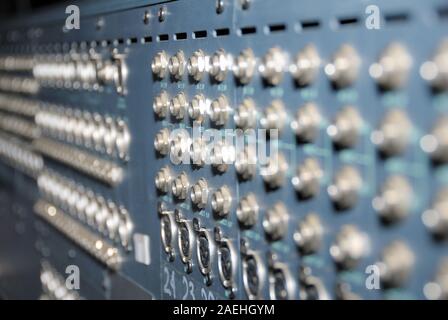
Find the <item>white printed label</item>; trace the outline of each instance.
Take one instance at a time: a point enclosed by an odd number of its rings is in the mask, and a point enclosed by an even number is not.
[[[150,257],[150,239],[148,235],[136,233],[133,237],[135,252],[135,260],[140,263],[147,265],[150,265],[151,260]]]

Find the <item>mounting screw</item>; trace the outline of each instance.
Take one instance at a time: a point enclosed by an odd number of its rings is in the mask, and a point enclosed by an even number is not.
[[[266,256],[268,263],[269,267],[272,268],[275,263],[275,261],[277,258],[275,253],[271,251],[270,251],[268,252],[267,252]]]
[[[248,243],[247,239],[243,238],[241,238],[240,243],[240,248],[241,248],[240,250],[243,255],[247,254],[248,248]]]
[[[216,242],[221,242],[223,237],[222,232],[222,231],[219,227],[215,227],[214,230],[214,237]]]
[[[168,261],[170,262],[174,261],[175,257],[173,250],[171,249],[167,257]]]
[[[159,214],[163,213],[167,208],[166,204],[163,202],[159,202],[157,205],[157,210]]]
[[[149,24],[150,20],[150,12],[146,10],[144,13],[143,19],[143,23],[145,24]]]
[[[216,3],[216,10],[217,14],[221,14],[224,10],[224,0],[217,0]]]
[[[212,284],[212,279],[210,274],[206,274],[208,275],[205,275],[205,283],[208,287],[209,286]]]
[[[96,29],[99,30],[103,28],[105,24],[105,21],[103,17],[102,17],[98,18],[98,19],[96,23]]]
[[[241,6],[243,10],[248,10],[250,8],[251,0],[241,0]]]
[[[176,222],[178,222],[179,223],[182,219],[182,212],[178,209],[176,208],[174,211],[175,218]]]
[[[163,22],[165,20],[166,16],[167,10],[165,6],[161,6],[159,9],[158,14],[158,18],[159,22]]]
[[[185,273],[189,274],[190,273],[193,271],[192,267],[192,263],[190,260],[184,267],[184,269]]]
[[[229,287],[228,293],[229,299],[233,299],[232,300],[236,298],[236,288],[234,287],[230,288]]]
[[[197,218],[193,218],[193,228],[197,233],[200,229],[200,223],[198,219]]]

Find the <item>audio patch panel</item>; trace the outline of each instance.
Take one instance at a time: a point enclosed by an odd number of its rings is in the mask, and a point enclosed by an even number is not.
[[[4,189],[13,188],[22,180],[20,171],[31,174],[27,181],[34,190],[32,195],[36,234],[25,234],[31,251],[37,251],[45,262],[41,276],[46,296],[61,298],[99,297],[108,298],[217,299],[447,299],[448,177],[448,65],[447,4],[443,1],[375,1],[379,28],[368,27],[371,6],[362,1],[256,0],[181,0],[173,1],[114,1],[80,4],[80,30],[64,28],[66,16],[63,5],[24,21],[9,22],[0,29],[0,158],[6,162],[0,168]],[[74,263],[88,279],[88,289],[75,296],[57,288],[55,270]]]

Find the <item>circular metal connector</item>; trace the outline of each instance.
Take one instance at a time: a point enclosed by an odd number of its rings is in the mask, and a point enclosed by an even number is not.
[[[327,128],[327,132],[330,137],[335,145],[340,148],[350,148],[354,147],[358,140],[361,132],[363,121],[359,112],[354,106],[348,106],[341,109],[337,114],[331,125]]]
[[[167,116],[169,109],[170,104],[170,100],[168,94],[164,89],[161,93],[154,98],[153,107],[154,112],[159,118],[163,118]]]
[[[207,100],[203,94],[196,94],[192,99],[190,102],[188,109],[188,113],[191,119],[199,123],[201,123],[205,120],[207,113],[208,109],[208,105]]]
[[[387,179],[381,188],[379,195],[374,198],[372,202],[373,207],[383,220],[387,222],[396,222],[405,218],[411,211],[414,194],[412,187],[407,179],[403,176],[397,175],[393,175]]]
[[[264,111],[263,116],[260,120],[260,124],[262,128],[268,130],[268,134],[270,134],[270,130],[277,130],[278,135],[281,134],[285,126],[287,115],[283,102],[280,100],[274,100]]]
[[[359,72],[361,64],[361,60],[357,52],[354,47],[349,44],[343,44],[337,51],[333,56],[332,61],[326,65],[324,70],[327,75],[334,85],[339,88],[350,86],[358,77]]]
[[[433,281],[429,282],[425,285],[423,290],[425,297],[429,300],[447,300],[448,298],[448,258],[444,256],[439,263],[436,274]]]
[[[210,232],[204,228],[200,228],[197,232],[196,240],[197,244],[196,243],[198,261],[198,265],[201,273],[206,276],[210,275],[212,268],[212,263],[215,250],[215,245],[212,240],[212,236]]]
[[[223,238],[220,242],[218,246],[218,267],[219,275],[222,285],[227,289],[233,289],[235,285],[235,279],[237,272],[237,255],[233,245],[230,240]]]
[[[266,274],[265,268],[262,260],[256,252],[249,250],[244,256],[242,260],[243,272],[243,283],[245,291],[247,295],[250,300],[257,300],[262,298],[262,292],[264,285]]]
[[[358,201],[360,191],[363,183],[362,178],[358,170],[353,167],[349,166],[344,166],[338,171],[334,177],[333,182],[327,189],[329,195],[337,209],[342,210],[347,210],[355,206]]]
[[[256,199],[255,194],[249,193],[241,199],[238,205],[236,212],[237,217],[241,225],[247,228],[254,226],[258,220],[259,210],[259,206]]]
[[[266,212],[263,222],[263,227],[265,232],[269,239],[274,241],[278,240],[282,238],[286,235],[288,229],[289,215],[287,210],[284,204],[280,202],[278,202],[271,208]]]
[[[320,126],[322,122],[322,117],[318,108],[314,103],[309,102],[298,108],[296,113],[295,118],[291,123],[291,128],[295,133],[298,140],[303,143],[309,143],[315,141],[318,135]]]
[[[178,246],[182,262],[187,265],[187,271],[191,273],[192,261],[192,257],[194,249],[195,239],[195,235],[193,231],[192,222],[184,219],[180,218],[178,222],[177,233],[178,237],[177,238]]]
[[[163,79],[165,76],[168,68],[168,64],[169,60],[167,53],[164,51],[159,51],[154,57],[151,64],[151,68],[154,75],[155,76],[159,79]]]
[[[256,173],[256,167],[257,161],[256,154],[254,148],[246,146],[242,152],[236,154],[235,164],[235,168],[239,176],[243,180],[248,180],[254,177]]]
[[[324,228],[323,227],[319,217],[316,213],[309,213],[299,222],[298,227],[294,235],[294,240],[300,251],[304,254],[310,254],[316,252],[321,246]]]
[[[214,124],[218,126],[222,126],[226,124],[229,117],[230,109],[230,105],[228,100],[226,96],[224,95],[220,95],[217,99],[213,100],[210,107],[210,119]]]
[[[437,193],[437,194],[430,209],[424,211],[422,215],[422,220],[424,224],[428,229],[435,237],[444,238],[448,238],[448,188],[446,187]]]
[[[368,239],[366,234],[358,230],[357,226],[351,225],[344,225],[339,232],[336,237],[334,244],[330,248],[330,253],[334,260],[336,264],[340,267],[344,269],[351,269],[356,267],[361,259],[367,255],[368,251]]]
[[[235,123],[238,128],[244,129],[248,129],[255,128],[257,119],[257,113],[254,100],[250,98],[245,98],[242,102],[236,111],[234,118]]]
[[[293,63],[290,67],[290,72],[293,77],[298,85],[303,86],[309,85],[315,81],[321,62],[319,55],[315,46],[313,45],[307,45],[297,54],[295,58]]]
[[[165,211],[161,213],[160,225],[161,231],[161,239],[163,247],[165,253],[169,255],[171,260],[174,258],[174,240],[177,233],[177,225],[174,216],[173,212]]]
[[[186,68],[186,63],[185,56],[182,50],[179,50],[175,55],[171,56],[168,67],[172,78],[176,80],[181,80],[185,72]]]
[[[161,155],[164,156],[168,154],[170,150],[170,134],[169,129],[165,128],[162,128],[155,136],[154,143],[154,147],[157,152]]]
[[[222,186],[217,190],[213,193],[211,203],[213,211],[220,217],[224,217],[228,215],[229,214],[232,203],[232,196],[230,190],[227,186]]]
[[[208,58],[204,52],[200,49],[197,49],[192,55],[189,59],[188,62],[187,67],[190,77],[196,81],[201,81],[205,72],[207,71],[208,62]]]
[[[172,179],[172,175],[171,171],[168,166],[164,166],[156,173],[155,180],[155,185],[158,191],[163,193],[167,193],[169,191],[171,184]]]
[[[263,58],[260,66],[259,71],[265,81],[269,84],[275,86],[281,83],[285,71],[287,67],[288,57],[284,51],[278,47],[270,48]]]
[[[276,262],[270,267],[269,274],[269,286],[270,298],[273,300],[292,300],[295,298],[296,284],[294,278],[286,264],[278,262]]]
[[[194,184],[190,190],[190,197],[193,204],[198,208],[203,209],[207,205],[209,192],[207,181],[203,178],[201,178]]]
[[[177,199],[181,200],[185,200],[188,194],[188,190],[190,185],[188,180],[187,173],[183,172],[175,178],[172,183],[171,187],[172,189],[172,193]]]
[[[231,69],[232,63],[232,57],[228,54],[222,49],[218,49],[210,58],[210,68],[209,73],[213,80],[217,82],[221,82],[225,80],[227,75],[227,71]]]
[[[437,49],[432,59],[423,63],[420,68],[420,74],[423,79],[429,82],[434,89],[440,91],[448,91],[448,39],[444,39],[440,45]]]
[[[324,173],[317,159],[313,158],[307,158],[298,166],[296,170],[296,174],[291,180],[294,187],[297,192],[301,198],[310,198],[315,196],[319,193],[320,185]]]
[[[240,53],[235,60],[234,70],[234,75],[237,80],[242,84],[248,84],[252,79],[256,71],[256,59],[253,52],[251,48],[247,48]]]
[[[384,248],[381,257],[381,261],[377,263],[380,269],[380,277],[383,284],[388,287],[397,287],[404,284],[410,276],[415,263],[415,256],[411,249],[401,240],[394,241]]]
[[[177,120],[181,120],[184,119],[186,113],[188,108],[188,103],[187,98],[184,92],[181,92],[172,98],[170,105],[170,112],[173,117]]]
[[[398,109],[389,110],[382,120],[377,130],[373,131],[371,135],[371,141],[375,144],[382,155],[389,157],[403,154],[410,142],[412,130],[412,124],[404,110]]]
[[[412,59],[406,48],[401,44],[397,42],[393,42],[385,49],[379,58],[378,62],[371,65],[369,69],[369,73],[372,78],[376,80],[379,86],[384,89],[393,90],[402,87],[406,83],[412,63]]]
[[[260,173],[266,185],[270,188],[275,189],[280,187],[284,184],[288,168],[288,164],[286,160],[282,154],[278,154],[277,157],[272,157],[268,158],[268,162],[265,167],[262,167]]]
[[[448,163],[448,116],[441,116],[437,121],[430,134],[423,136],[420,141],[420,145],[423,151],[427,153],[431,158],[432,161],[437,164],[444,164]]]

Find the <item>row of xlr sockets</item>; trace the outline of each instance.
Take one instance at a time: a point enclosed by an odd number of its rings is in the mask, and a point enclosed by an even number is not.
[[[206,278],[209,284],[211,280],[211,266],[216,250],[219,276],[224,287],[232,294],[236,290],[235,283],[236,268],[238,260],[234,245],[228,238],[223,237],[218,227],[212,232],[208,229],[200,225],[199,220],[195,218],[191,221],[183,217],[181,210],[176,209],[172,211],[163,206],[158,208],[161,218],[161,236],[164,249],[172,261],[175,257],[174,248],[177,242],[181,259],[186,266],[186,271],[191,272],[195,242],[199,269]],[[379,261],[375,263],[379,269],[381,282],[386,288],[403,286],[408,279],[415,265],[415,255],[406,243],[400,239],[391,242],[383,249]],[[368,236],[353,225],[344,225],[339,232],[329,250],[330,254],[339,268],[346,270],[355,268],[369,252]],[[257,299],[261,297],[266,275],[265,267],[258,252],[251,250],[245,242],[242,248],[243,282],[245,291],[250,299]],[[271,261],[268,254],[269,273],[268,274],[270,298],[275,299],[291,299],[295,297],[296,286],[295,281],[287,265],[276,259]],[[294,236],[296,242],[304,254],[315,252],[319,247],[315,245],[320,242],[323,231],[316,214],[309,214],[304,218]],[[302,299],[328,299],[328,294],[320,279],[311,275],[306,267],[301,271],[300,280],[300,295]],[[447,298],[448,288],[443,280],[448,271],[446,262],[443,261],[433,281],[426,284],[424,288],[424,294],[430,299]],[[339,293],[342,298],[354,297],[355,293],[347,292],[342,287]]]
[[[192,272],[192,260],[195,246],[199,270],[205,278],[207,286],[211,284],[213,278],[212,265],[216,256],[219,278],[229,297],[234,299],[237,289],[236,278],[237,274],[238,258],[236,248],[231,240],[223,235],[219,227],[215,228],[213,232],[200,224],[199,220],[195,218],[191,221],[183,217],[180,209],[168,210],[164,203],[159,203],[159,214],[161,218],[161,238],[164,250],[170,260],[174,262],[176,241],[181,260],[185,264],[187,274]],[[250,299],[257,299],[261,298],[266,275],[264,265],[258,253],[246,248],[241,250],[242,259],[244,289]],[[293,298],[294,293],[290,291],[295,288],[288,267],[277,261],[273,261],[269,268],[269,290],[271,299],[284,299]]]
[[[379,195],[373,199],[373,206],[382,219],[390,221],[400,220],[409,214],[412,204],[412,189],[408,181],[400,176],[392,176],[386,181]],[[345,225],[340,230],[330,251],[336,263],[342,268],[353,268],[368,252],[369,248],[367,235],[353,225]],[[323,227],[317,214],[311,212],[300,223],[297,231],[294,235],[294,239],[302,252],[309,254],[315,252],[319,249],[323,232]],[[435,235],[446,236],[448,231],[448,213],[446,206],[448,199],[446,190],[442,190],[435,201],[432,208],[423,213],[423,222]],[[273,240],[280,240],[287,232],[289,215],[285,206],[280,202],[268,210],[263,221],[263,226],[267,236]],[[384,281],[393,284],[399,284],[403,283],[414,263],[414,255],[404,242],[399,241],[392,246],[402,258],[402,262],[393,261],[394,254],[386,254],[390,250],[385,250],[385,260],[392,260],[388,263],[401,265],[395,275],[383,275]],[[254,194],[248,194],[241,199],[236,212],[239,221],[245,227],[251,227],[257,222],[259,208]],[[221,215],[228,215],[228,210],[231,206],[232,197],[227,186],[217,190],[212,197],[212,207],[214,211],[226,208],[226,211],[217,211]],[[192,202],[202,208],[206,206],[208,197],[207,181],[202,178],[191,187],[190,196]],[[172,191],[175,196],[181,194],[182,199],[187,198],[189,182],[186,173],[182,172],[175,180],[172,185]],[[346,176],[339,181],[340,186],[330,185],[329,192],[337,195],[342,191],[346,192],[350,187],[354,172],[348,168],[340,174]],[[168,167],[164,167],[156,178],[156,185],[162,193],[169,190],[160,188],[169,186]],[[314,162],[310,158],[308,166]],[[353,195],[348,197],[353,200]],[[316,183],[317,189],[320,183]]]

